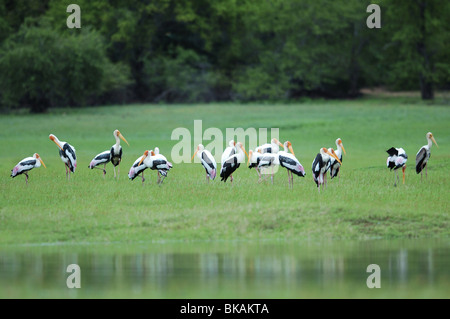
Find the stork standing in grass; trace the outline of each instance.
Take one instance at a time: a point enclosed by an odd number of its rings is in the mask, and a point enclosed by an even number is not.
[[[112,146],[110,151],[111,155],[111,163],[113,164],[114,170],[114,178],[116,178],[116,174],[115,167],[118,166],[118,168],[117,179],[120,172],[120,165],[119,167],[122,157],[122,148],[120,144],[120,139],[122,139],[129,147],[129,143],[127,141],[120,132],[120,131],[116,129],[113,133],[113,135],[116,141],[116,143]]]
[[[206,150],[202,144],[199,144],[194,153],[191,159],[191,162],[194,158],[196,154],[199,159],[200,159],[201,163],[205,169],[206,173],[206,180],[209,182],[210,179],[213,180],[215,179],[217,170],[217,166],[214,158],[211,153],[207,150]]]
[[[340,175],[338,175],[339,173],[341,165],[334,157],[330,157],[330,175],[331,179],[332,179],[337,176],[339,180],[340,179]],[[338,157],[341,163],[343,159],[342,152],[346,155],[346,152],[341,139],[339,137],[335,142],[337,147],[335,151],[331,148],[327,149],[331,152],[335,152],[335,155]]]
[[[28,173],[31,169],[36,168],[41,166],[41,164],[46,168],[45,164],[44,163],[37,152],[32,157],[28,157],[21,160],[11,171],[11,177],[13,178],[19,175],[24,174],[26,178],[26,184],[28,184],[28,177],[29,179]]]
[[[250,169],[255,168],[258,174],[258,182],[262,181],[261,180],[261,173],[259,168],[258,167],[262,154],[256,151],[250,150],[248,154],[248,168]]]
[[[319,193],[320,191],[320,186],[324,184],[326,185],[326,172],[329,167],[330,163],[330,158],[334,158],[340,163],[339,159],[335,154],[331,152],[326,148],[321,148],[319,152],[314,160],[312,164],[312,169],[314,181],[317,185]]]
[[[70,174],[75,172],[77,165],[76,151],[74,147],[68,143],[63,141],[60,141],[55,135],[51,134],[50,133],[49,138],[49,139],[53,141],[60,149],[59,153],[60,155],[61,160],[64,162],[66,170],[66,178],[70,179]]]
[[[406,164],[408,156],[403,148],[397,148],[391,147],[390,149],[386,151],[389,155],[387,159],[387,167],[391,169],[390,170],[394,169],[395,173],[394,178],[394,187],[396,187],[399,180],[398,171],[399,168],[402,168],[403,176],[403,185],[405,182],[405,174]]]
[[[240,165],[240,163],[244,162],[245,159],[244,154],[244,152],[248,159],[248,155],[243,146],[241,142],[237,142],[239,143],[236,143],[236,154],[234,154],[225,160],[225,161],[221,169],[220,176],[222,181],[226,182],[226,181]]]
[[[293,173],[303,178],[306,174],[303,167],[297,158],[296,158],[290,141],[286,141],[283,145],[285,150],[288,150],[292,153],[288,153],[287,151],[279,151],[278,154],[280,166],[286,168],[288,175],[289,188],[293,188]]]
[[[143,163],[149,168],[152,170],[157,170],[158,172],[158,177],[157,184],[162,184],[163,180],[167,176],[168,172],[173,166],[171,162],[169,162],[165,156],[161,154],[155,154],[154,150],[147,151],[149,150],[145,151],[139,162],[137,166],[139,166]],[[161,174],[164,178],[162,180],[160,177]]]
[[[135,161],[129,171],[128,175],[129,179],[133,180],[139,175],[141,175],[142,181],[142,186],[145,180],[144,176],[144,172],[148,167],[141,161],[144,156],[145,155],[142,155]]]
[[[427,164],[431,154],[430,149],[431,151],[432,141],[438,147],[433,135],[430,131],[426,135],[427,140],[428,144],[421,147],[421,148],[416,155],[416,172],[417,174],[421,173],[421,181],[422,179],[423,174],[423,170],[425,167],[426,177],[427,179]]]
[[[274,168],[280,164],[278,153],[265,153],[260,156],[258,165],[257,166],[258,170],[263,173],[264,172],[270,169],[271,181],[272,185],[274,182]],[[268,174],[267,174],[264,180],[266,179]]]
[[[221,158],[221,166],[222,168],[226,160],[236,153],[236,143],[234,140],[230,140],[229,142],[229,146],[223,151]],[[231,174],[230,176],[230,180],[232,183],[233,179],[233,177]]]

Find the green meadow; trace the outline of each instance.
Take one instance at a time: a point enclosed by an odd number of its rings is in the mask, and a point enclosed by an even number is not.
[[[128,243],[167,240],[183,241],[276,239],[291,240],[348,240],[404,238],[448,237],[449,233],[450,145],[450,108],[441,99],[429,104],[416,98],[378,97],[356,100],[317,100],[292,103],[256,103],[244,104],[224,103],[181,105],[158,104],[96,107],[80,109],[52,109],[46,114],[37,115],[17,113],[2,114],[0,120],[0,244],[58,243],[106,243],[115,242]],[[146,170],[146,181],[143,186],[139,178],[131,182],[127,176],[130,166],[145,150],[157,147],[170,161],[172,147],[179,141],[171,140],[172,130],[183,126],[192,132],[195,119],[203,120],[203,130],[215,126],[225,133],[225,128],[279,128],[280,141],[291,140],[296,155],[308,173],[303,179],[294,175],[294,188],[289,190],[286,171],[282,169],[276,174],[273,185],[268,181],[258,184],[256,172],[243,165],[235,172],[233,184],[220,182],[220,178],[206,184],[204,170],[200,163],[176,163],[161,186],[156,185],[156,172]],[[328,180],[328,187],[319,193],[312,177],[311,163],[321,147],[335,147],[334,140],[341,137],[347,153],[344,157],[340,180]],[[114,143],[113,130],[118,128],[131,145],[122,144],[123,154],[119,180],[114,180],[112,165],[108,164],[105,180],[101,171],[88,169],[89,160],[102,151],[109,150]],[[386,168],[387,148],[404,147],[408,156],[405,184],[394,188],[394,175]],[[47,138],[50,133],[73,145],[77,150],[78,168],[70,181],[66,180],[64,165],[60,160],[57,146]],[[426,180],[415,173],[415,154],[426,142],[425,133],[433,132],[439,147],[433,145]],[[19,161],[38,152],[47,166],[31,170],[28,187],[24,176],[10,177],[10,171]],[[224,137],[223,148],[228,144]]]

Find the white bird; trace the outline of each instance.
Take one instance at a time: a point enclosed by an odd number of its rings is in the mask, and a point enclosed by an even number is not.
[[[258,180],[260,183],[261,179],[261,173],[258,167],[259,162],[262,155],[262,154],[256,151],[250,150],[248,154],[248,168],[250,169],[255,168],[256,172],[257,171],[259,179]]]
[[[106,173],[106,164],[110,162],[111,158],[111,151],[105,151],[101,153],[100,153],[94,157],[94,158],[90,163],[88,167],[91,169],[99,169],[103,170],[103,174],[105,177]],[[102,169],[96,166],[101,165],[99,164],[104,164],[104,168]]]
[[[337,176],[338,176],[341,164],[332,157],[331,156],[330,163],[330,175],[331,179],[332,179]],[[342,152],[346,155],[346,152],[344,147],[340,138],[337,138],[335,142],[337,147],[335,152],[334,149],[335,154],[339,159],[342,162],[343,159]],[[328,149],[331,153],[332,151],[332,147]],[[338,178],[340,179],[340,174]]]
[[[426,135],[426,136],[428,143],[421,148],[416,155],[416,172],[417,174],[421,173],[421,179],[422,181],[423,171],[424,167],[426,172],[426,178],[427,176],[427,163],[431,155],[430,149],[431,151],[432,142],[434,142],[438,148],[438,146],[433,135],[430,131]]]
[[[386,151],[389,155],[387,159],[387,167],[391,169],[390,170],[394,169],[395,173],[394,178],[394,186],[397,186],[397,182],[399,181],[398,171],[396,171],[400,168],[402,168],[403,174],[403,185],[405,182],[405,174],[406,164],[408,156],[403,148],[396,148],[392,147]]]
[[[122,157],[122,148],[120,145],[120,138],[129,145],[128,143],[119,130],[116,130],[112,133],[116,140],[116,144],[113,145],[109,151],[104,151],[96,155],[89,165],[89,168],[94,169],[94,168],[103,170],[103,177],[106,173],[106,163],[112,162],[114,169],[114,177],[116,177],[115,167],[119,165],[121,161]],[[103,169],[96,167],[101,164],[105,165]],[[120,166],[119,168],[118,167],[120,173]]]
[[[334,154],[331,152],[326,148],[321,148],[319,152],[316,156],[312,164],[312,168],[313,176],[314,180],[317,185],[319,191],[320,193],[320,187],[322,184],[322,188],[324,183],[326,184],[326,172],[329,167],[330,158],[332,157],[334,158],[339,162],[340,162],[339,158]]]
[[[113,135],[116,141],[116,143],[112,146],[110,151],[111,155],[111,163],[113,164],[114,170],[114,178],[116,178],[116,174],[115,167],[119,165],[118,170],[117,177],[120,173],[120,165],[119,167],[122,157],[122,148],[120,145],[120,139],[122,139],[129,147],[129,143],[127,141],[120,132],[120,131],[116,129],[113,133]]]
[[[209,179],[214,180],[216,176],[217,168],[217,166],[214,158],[210,152],[210,151],[206,150],[202,144],[199,144],[191,159],[191,162],[194,158],[196,154],[199,159],[200,159],[201,163],[205,169],[206,173],[206,179],[209,183]]]
[[[147,167],[141,160],[143,159],[144,155],[142,155],[135,161],[129,171],[128,175],[129,179],[133,180],[140,174],[141,174],[142,180],[142,185],[145,180],[144,176],[144,172]]]
[[[229,146],[223,151],[221,158],[221,165],[223,166],[224,161],[236,153],[236,143],[234,140],[230,140],[229,142]]]
[[[288,177],[289,187],[293,187],[293,173],[303,178],[306,174],[303,167],[299,161],[295,156],[292,146],[291,142],[287,141],[283,145],[285,150],[289,150],[291,153],[286,152],[288,151],[279,151],[278,154],[280,166],[281,166],[287,169]]]
[[[267,143],[257,147],[255,150],[255,151],[260,153],[263,154],[267,153],[271,153],[275,154],[279,152],[279,146],[283,146],[276,138],[272,138],[271,143]]]
[[[13,178],[17,176],[17,175],[24,174],[26,177],[26,184],[28,184],[28,179],[29,177],[27,173],[31,170],[31,169],[36,168],[41,166],[41,164],[46,168],[45,164],[44,163],[37,152],[32,157],[28,157],[21,160],[11,171],[11,177]]]
[[[279,158],[277,153],[263,153],[259,159],[259,163],[257,166],[258,170],[262,173],[260,174],[265,174],[266,171],[270,169],[271,181],[272,185],[274,181],[274,167],[280,165]],[[269,174],[267,174],[265,179],[266,179]]]
[[[59,153],[60,155],[61,160],[64,162],[66,170],[66,176],[69,180],[70,178],[70,174],[75,172],[77,165],[76,151],[74,147],[68,143],[63,141],[59,141],[59,140],[55,135],[51,134],[50,133],[49,137],[60,149]]]
[[[239,143],[236,143],[236,154],[234,154],[225,160],[224,164],[222,166],[220,173],[221,181],[227,182],[226,181],[240,165],[240,163],[244,162],[245,159],[244,154],[248,156],[248,155],[243,146],[241,142],[237,142]],[[232,182],[232,179],[229,180]]]
[[[142,157],[138,165],[139,166],[143,163],[149,168],[152,170],[157,170],[158,172],[158,177],[157,184],[162,184],[162,183],[168,172],[173,166],[171,162],[169,162],[165,156],[161,154],[157,154],[152,150],[148,151],[147,149]],[[164,177],[161,181],[160,174]]]

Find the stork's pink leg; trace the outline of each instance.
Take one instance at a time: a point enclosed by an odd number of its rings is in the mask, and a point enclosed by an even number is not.
[[[67,164],[65,164],[66,174],[66,179],[69,179],[69,172]]]
[[[142,185],[144,185],[145,178],[144,177],[144,172],[143,170],[141,174],[142,180]]]
[[[230,180],[231,184],[233,181],[233,177],[234,176],[230,175]]]
[[[24,173],[26,177],[26,185],[28,185],[28,178],[29,178],[27,173]]]
[[[116,173],[115,166],[113,166],[114,168],[114,178],[116,178]]]
[[[161,179],[159,171],[157,173],[158,179],[157,180],[157,184],[160,184],[161,180]]]
[[[426,175],[426,180],[427,178],[427,164],[425,167]]]

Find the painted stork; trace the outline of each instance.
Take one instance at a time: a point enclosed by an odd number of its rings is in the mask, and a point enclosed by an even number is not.
[[[199,159],[200,159],[201,163],[205,169],[206,173],[206,179],[209,183],[209,179],[214,180],[216,176],[217,168],[215,160],[211,153],[207,150],[206,150],[202,144],[199,144],[194,153],[192,157],[191,162],[194,158],[196,154]]]
[[[64,162],[66,170],[66,176],[69,180],[71,172],[74,173],[77,166],[76,150],[73,146],[66,142],[60,141],[59,140],[55,135],[51,134],[50,133],[49,138],[49,139],[53,141],[60,149],[59,153],[60,155],[61,160]]]
[[[256,172],[257,171],[259,179],[258,180],[260,183],[261,179],[261,173],[258,167],[262,154],[256,151],[250,150],[249,149],[248,158],[248,168],[250,169],[255,168]]]
[[[147,168],[147,167],[144,162],[143,164],[142,161],[144,155],[142,155],[135,161],[129,171],[128,175],[129,179],[134,180],[137,176],[141,174],[142,182],[142,186],[145,180],[144,176],[144,172]]]
[[[331,152],[326,148],[321,148],[319,152],[315,158],[312,164],[312,168],[313,176],[314,180],[317,185],[319,191],[320,193],[320,185],[326,184],[326,173],[329,166],[330,159],[331,157],[335,158],[338,162],[340,162],[339,158],[334,154]]]
[[[162,184],[162,183],[168,172],[173,166],[171,162],[169,162],[165,156],[161,154],[156,154],[153,150],[147,151],[149,150],[145,151],[141,159],[138,164],[139,167],[143,162],[149,169],[153,170],[157,170],[158,172],[158,177],[157,184]],[[164,177],[161,181],[160,174]]]
[[[230,140],[229,142],[229,146],[223,151],[221,158],[221,168],[222,168],[226,160],[236,153],[236,143],[234,140]],[[230,180],[232,183],[233,179],[233,177],[231,174],[230,176]]]
[[[426,136],[428,143],[421,148],[416,155],[416,172],[417,174],[421,173],[421,181],[422,179],[423,174],[423,170],[425,167],[426,176],[427,178],[427,163],[431,155],[430,148],[431,150],[432,143],[433,141],[438,148],[438,146],[433,135],[430,131],[426,135]]]
[[[273,185],[274,179],[274,167],[280,165],[280,163],[278,153],[265,153],[260,156],[258,166],[257,164],[257,169],[263,174],[264,171],[270,169],[271,181]],[[267,177],[266,175],[265,180]]]
[[[283,146],[276,138],[272,138],[271,143],[267,143],[257,147],[255,150],[256,151],[262,154],[268,153],[272,153],[275,154],[279,152],[279,146]]]
[[[341,138],[337,138],[335,142],[337,147],[335,151],[331,148],[327,149],[331,152],[335,152],[335,155],[338,157],[341,163],[343,159],[342,152],[346,155],[346,152],[344,146],[343,146]],[[332,180],[334,177],[338,176],[341,164],[332,157],[330,160],[330,176]],[[340,179],[340,174],[338,178]]]
[[[293,173],[303,178],[306,174],[303,167],[299,161],[295,156],[292,146],[291,142],[287,141],[283,145],[285,150],[289,150],[291,153],[286,152],[288,151],[279,151],[278,154],[280,166],[286,168],[288,175],[289,188],[293,187]]]
[[[237,142],[239,143],[236,143],[236,154],[234,154],[225,160],[220,172],[221,181],[227,182],[226,181],[240,165],[240,163],[244,162],[245,159],[244,154],[244,152],[248,159],[248,157],[249,157],[243,146],[241,142]]]
[[[107,175],[106,174],[106,164],[110,162],[111,160],[111,151],[105,151],[95,156],[93,160],[90,163],[88,167],[88,168],[93,169],[101,169],[103,172],[103,176]],[[96,166],[103,164],[104,164],[104,168],[102,169]]]
[[[41,164],[46,168],[45,164],[44,163],[37,152],[32,157],[28,157],[21,160],[11,171],[11,177],[13,178],[17,176],[17,175],[24,174],[26,177],[26,184],[28,184],[28,177],[29,179],[28,173],[31,169],[36,168],[41,166]]]
[[[127,141],[120,132],[120,131],[116,129],[113,133],[113,135],[116,141],[116,143],[112,146],[110,151],[111,155],[111,163],[113,164],[114,170],[114,178],[116,178],[116,174],[115,167],[119,165],[118,169],[117,178],[120,173],[120,165],[119,167],[122,157],[122,148],[120,145],[120,139],[122,139],[129,147],[129,143]]]
[[[387,167],[391,169],[390,170],[394,169],[395,173],[396,173],[394,177],[394,187],[396,187],[399,180],[398,171],[396,171],[400,168],[402,168],[403,174],[403,185],[405,182],[405,174],[406,164],[408,156],[403,148],[396,148],[392,147],[386,151],[389,155],[387,159]]]

